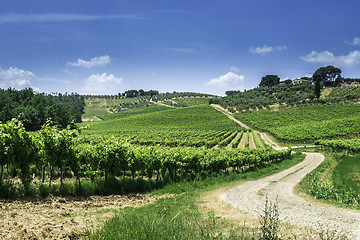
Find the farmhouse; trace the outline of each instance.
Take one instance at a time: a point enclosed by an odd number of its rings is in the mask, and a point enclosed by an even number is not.
[[[302,79],[295,79],[294,81],[293,79],[293,83],[292,81],[293,85],[303,84],[304,83],[308,83],[309,81],[310,80]]]

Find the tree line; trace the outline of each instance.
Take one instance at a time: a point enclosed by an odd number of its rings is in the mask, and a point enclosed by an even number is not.
[[[5,123],[14,118],[21,120],[26,130],[32,131],[39,130],[50,118],[53,124],[63,128],[76,122],[81,122],[81,115],[83,114],[85,105],[84,97],[75,93],[68,94],[54,93],[53,94],[37,93],[31,88],[27,88],[20,90],[9,88],[6,90],[0,88],[0,121]]]
[[[247,91],[233,90],[225,92],[226,96],[222,98],[210,99],[210,104],[213,103],[219,104],[231,111],[243,111],[267,108],[271,105],[277,104],[281,105],[284,104],[292,106],[293,105],[303,105],[322,104],[327,102],[336,103],[346,100],[351,100],[357,96],[349,96],[345,99],[326,97],[328,98],[320,98],[320,92],[323,87],[335,87],[339,86],[343,83],[351,84],[352,83],[360,83],[360,79],[356,78],[344,78],[341,76],[342,70],[330,65],[328,66],[317,69],[311,77],[301,77],[299,83],[297,83],[289,79],[282,81],[280,79],[277,75],[265,75],[261,80],[258,87]]]

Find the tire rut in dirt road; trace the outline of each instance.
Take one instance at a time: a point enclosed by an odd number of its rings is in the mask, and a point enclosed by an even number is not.
[[[235,187],[226,192],[221,195],[221,199],[232,206],[240,210],[256,215],[261,212],[264,208],[266,197],[272,202],[276,202],[278,206],[280,219],[302,227],[310,227],[317,230],[326,230],[335,231],[339,233],[347,235],[351,239],[360,239],[360,211],[339,208],[331,205],[325,204],[319,201],[313,200],[310,201],[301,196],[294,193],[295,186],[309,173],[313,170],[324,160],[324,155],[317,153],[306,153],[306,157],[304,161],[284,171],[256,181],[251,181]]]

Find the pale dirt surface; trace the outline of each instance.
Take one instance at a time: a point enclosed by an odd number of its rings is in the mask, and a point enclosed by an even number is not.
[[[253,136],[251,132],[249,132],[249,147],[250,149],[254,149],[257,147],[255,145]]]
[[[51,197],[44,199],[23,200],[11,201],[0,200],[0,239],[78,239],[85,236],[91,231],[102,224],[108,219],[114,216],[116,210],[126,207],[137,207],[153,203],[161,198],[170,197],[170,195],[166,195],[153,197],[141,194],[135,194],[131,195],[93,196],[86,198],[73,198]]]
[[[242,211],[222,201],[221,196],[227,191],[233,187],[240,184],[238,183],[234,183],[233,186],[226,187],[207,192],[201,195],[198,200],[199,201],[200,211],[206,215],[206,213],[213,212],[217,218],[225,219],[231,221],[234,225],[236,230],[238,230],[243,233],[248,232],[249,237],[253,236],[254,232],[256,234],[260,234],[259,227],[261,226],[260,219],[260,214],[256,215]],[[297,226],[287,223],[281,223],[279,235],[282,239],[319,239],[319,233],[310,228]],[[226,236],[226,234],[229,230],[223,228],[223,232]],[[263,208],[258,212],[260,213]]]
[[[310,172],[314,169],[324,160],[324,155],[317,153],[306,153],[306,157],[304,161],[289,169],[265,178],[254,181],[250,181],[231,189],[221,195],[221,200],[237,209],[253,215],[259,215],[265,204],[266,197],[272,202],[277,203],[279,211],[280,220],[287,222],[293,225],[304,227],[309,227],[320,231],[326,229],[330,231],[335,231],[341,235],[346,235],[351,239],[360,239],[360,211],[346,209],[340,208],[311,199],[302,193],[294,192],[298,183]]]
[[[238,148],[243,149],[244,149],[245,145],[246,138],[247,136],[246,132],[244,132],[238,146]]]

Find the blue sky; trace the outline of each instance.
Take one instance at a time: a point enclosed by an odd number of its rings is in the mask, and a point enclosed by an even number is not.
[[[17,88],[32,87],[41,92],[76,92],[84,94],[115,94],[131,89],[157,90],[161,92],[190,91],[224,95],[224,91],[249,89],[258,86],[262,76],[269,74],[276,74],[282,79],[292,79],[311,75],[317,68],[328,65],[333,65],[342,69],[344,77],[360,77],[360,2],[356,0],[335,1],[331,0],[304,1],[282,0],[181,0],[108,0],[104,1],[86,0],[1,0],[0,5],[0,88]]]

